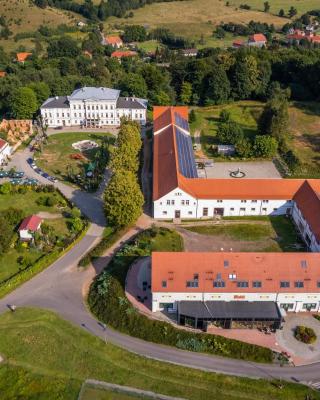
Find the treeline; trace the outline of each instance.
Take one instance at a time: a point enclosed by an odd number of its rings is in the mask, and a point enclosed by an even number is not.
[[[147,4],[151,4],[156,2],[163,1],[169,2],[174,0],[110,0],[106,1],[102,0],[99,5],[95,5],[92,0],[85,0],[81,3],[73,0],[33,0],[34,4],[40,8],[53,7],[74,12],[79,14],[88,19],[94,21],[100,20],[104,22],[109,16],[124,17],[129,10],[137,9],[143,7]]]

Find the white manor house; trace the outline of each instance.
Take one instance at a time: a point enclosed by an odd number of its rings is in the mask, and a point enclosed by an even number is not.
[[[77,126],[92,127],[119,126],[121,121],[121,116],[138,122],[144,126],[146,122],[147,100],[134,97],[120,97],[120,90],[101,87],[84,87],[74,91],[70,96],[58,96],[49,98],[44,102],[40,108],[41,116],[44,123],[49,127]]]
[[[303,238],[311,251],[320,252],[320,180],[314,179],[209,179],[198,177],[189,128],[187,107],[154,107],[153,200],[153,214],[155,219],[204,219],[216,216],[275,215],[291,215]]]

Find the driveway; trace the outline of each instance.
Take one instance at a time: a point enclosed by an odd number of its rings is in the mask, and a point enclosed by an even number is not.
[[[309,363],[316,362],[320,359],[320,321],[316,320],[311,314],[307,313],[300,313],[296,314],[288,314],[285,318],[285,323],[282,331],[277,331],[276,337],[278,343],[290,353],[295,355],[295,359],[301,364],[305,364]],[[295,328],[299,325],[306,326],[312,328],[315,332],[317,336],[316,342],[312,344],[305,344],[299,341],[294,338],[294,334]]]

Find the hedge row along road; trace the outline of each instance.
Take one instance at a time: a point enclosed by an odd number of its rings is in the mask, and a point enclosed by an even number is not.
[[[132,237],[138,232],[151,226],[152,220],[144,215],[138,221],[135,227],[131,229],[117,242],[95,263],[95,268],[91,267],[84,270],[77,269],[78,261],[91,247],[97,243],[103,232],[104,219],[102,209],[102,201],[97,195],[84,193],[83,195],[78,194],[76,204],[93,222],[84,238],[65,255],[45,270],[1,300],[0,301],[0,313],[8,310],[8,304],[14,304],[18,307],[29,306],[51,309],[64,318],[76,325],[81,326],[90,333],[134,353],[150,358],[204,370],[240,376],[255,377],[268,379],[277,378],[310,384],[320,382],[320,363],[296,367],[282,367],[275,365],[266,365],[180,350],[170,347],[147,342],[125,335],[101,325],[89,312],[84,302],[84,296],[93,278],[110,259],[115,250],[119,249],[122,243]],[[20,169],[29,174],[29,167],[25,160],[31,155],[25,150],[14,155],[14,163],[19,158],[18,164]],[[61,183],[57,183],[58,188],[67,196]],[[77,193],[72,195],[71,200],[75,200]],[[81,199],[85,199],[83,205]],[[68,190],[72,191],[68,186]]]

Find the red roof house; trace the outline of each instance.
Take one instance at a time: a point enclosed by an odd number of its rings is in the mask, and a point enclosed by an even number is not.
[[[6,76],[6,72],[4,71],[0,71],[0,77],[5,77]]]
[[[20,63],[24,63],[32,54],[33,53],[27,52],[21,52],[16,54],[16,61]]]
[[[124,57],[133,57],[137,56],[138,53],[134,51],[128,50],[124,51],[116,51],[111,54],[112,59],[113,58],[117,58],[119,60]]]
[[[33,234],[39,230],[41,226],[42,220],[41,218],[36,215],[33,215],[26,217],[22,222],[18,229],[20,240],[25,241],[29,241],[33,239]]]
[[[249,35],[248,44],[250,46],[262,47],[266,45],[267,41],[267,39],[265,35],[261,33],[257,33],[250,36]]]
[[[118,36],[106,36],[105,38],[105,42],[106,44],[111,46],[115,48],[119,48],[123,46],[123,42],[121,38]]]

